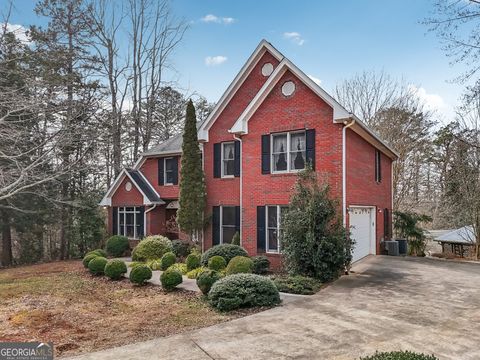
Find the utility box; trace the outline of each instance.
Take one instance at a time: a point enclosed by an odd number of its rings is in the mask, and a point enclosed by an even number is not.
[[[385,248],[389,256],[399,256],[399,243],[396,241],[385,241]]]
[[[407,240],[405,239],[396,239],[399,245],[399,254],[402,255],[407,255]]]

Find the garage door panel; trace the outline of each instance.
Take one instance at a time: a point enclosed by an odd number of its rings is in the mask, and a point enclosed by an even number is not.
[[[352,260],[356,261],[372,253],[374,253],[372,244],[374,244],[374,227],[372,226],[373,222],[373,213],[372,208],[358,207],[350,207],[349,212],[349,219],[351,236],[355,241],[353,252]]]

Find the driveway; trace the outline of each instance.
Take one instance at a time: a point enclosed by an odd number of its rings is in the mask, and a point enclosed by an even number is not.
[[[434,354],[441,359],[480,359],[480,264],[449,262],[431,259],[401,258],[378,256],[368,258],[354,265],[355,273],[342,278],[313,296],[244,318],[187,333],[130,345],[76,357],[77,360],[98,359],[106,360],[139,359],[340,359],[351,360],[379,351],[396,350],[412,350]]]

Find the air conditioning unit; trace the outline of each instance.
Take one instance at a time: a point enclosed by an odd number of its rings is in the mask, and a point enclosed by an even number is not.
[[[385,248],[389,256],[398,256],[400,255],[399,250],[399,243],[396,241],[385,241]]]

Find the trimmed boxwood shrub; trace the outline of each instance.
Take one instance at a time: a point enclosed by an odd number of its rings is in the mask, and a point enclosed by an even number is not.
[[[296,275],[294,276],[275,276],[271,278],[279,291],[281,292],[297,294],[310,295],[315,294],[321,287],[321,282],[313,278]]]
[[[122,276],[127,273],[127,267],[124,261],[118,260],[119,259],[115,259],[107,262],[106,266],[105,264],[104,272],[106,276],[113,280],[118,280],[124,277]]]
[[[250,258],[242,256],[236,256],[229,262],[226,269],[226,273],[227,275],[231,275],[241,273],[252,273],[253,267],[253,262]]]
[[[167,238],[159,235],[149,236],[140,241],[138,245],[134,249],[132,253],[132,261],[145,261],[157,259],[161,259],[164,254],[172,251],[172,245],[171,241]]]
[[[94,250],[93,250],[87,253],[86,255],[93,254],[98,255],[96,256],[105,257],[106,259],[107,255],[107,252],[105,250],[101,249],[96,249]]]
[[[186,258],[190,252],[192,245],[185,241],[179,240],[172,240],[172,250],[178,258]]]
[[[217,255],[212,257],[208,260],[208,268],[212,270],[218,271],[226,268],[227,264],[225,259],[222,257]]]
[[[145,265],[140,264],[133,267],[130,273],[129,278],[132,283],[140,285],[144,285],[145,284],[147,280],[151,279],[152,275],[152,270],[146,265]]]
[[[163,271],[167,270],[171,265],[175,264],[176,260],[176,255],[172,252],[166,252],[161,259],[161,264],[160,269]]]
[[[190,271],[191,271],[199,267],[200,267],[200,256],[192,253],[193,254],[189,254],[186,259],[187,270]]]
[[[217,271],[213,270],[206,270],[199,274],[199,275],[196,280],[197,285],[204,295],[207,295],[209,292],[214,283],[220,279],[221,279],[221,276]]]
[[[220,279],[214,283],[208,295],[210,305],[215,308],[222,311],[228,311],[244,307],[267,306],[273,306],[280,303],[280,298],[279,293],[272,280],[266,277],[254,274],[236,274]]]
[[[179,271],[183,274],[181,275],[186,275],[188,271],[187,272],[187,268],[186,264],[182,263],[175,263],[168,268],[170,269],[174,269]]]
[[[160,277],[160,280],[163,288],[167,291],[171,291],[176,288],[177,285],[181,284],[183,280],[181,272],[175,269],[168,269],[162,273]]]
[[[360,358],[362,360],[438,360],[438,358],[433,355],[427,355],[419,353],[416,353],[408,351],[395,351],[391,352],[376,352],[374,355]]]
[[[88,268],[88,265],[91,260],[99,256],[99,255],[91,253],[86,255],[85,256],[82,261],[84,267],[87,268]]]
[[[108,261],[105,257],[101,257],[97,256],[98,257],[93,258],[88,264],[89,271],[93,274],[96,275],[100,275],[104,274],[104,270],[106,265]]]
[[[251,258],[253,262],[253,273],[258,274],[266,274],[268,271],[270,266],[270,262],[268,258],[265,256],[255,256]]]
[[[126,251],[129,247],[129,242],[127,237],[119,235],[114,235],[107,240],[106,246],[106,250],[109,255],[114,257],[118,257],[123,256]]]
[[[187,272],[186,276],[190,279],[195,279],[203,272],[209,269],[205,267],[199,267]]]
[[[247,258],[248,254],[246,250],[240,246],[231,244],[219,244],[221,245],[216,245],[206,251],[202,256],[201,261],[202,265],[207,266],[208,264],[208,260],[212,257],[217,255],[222,257],[226,260],[227,264],[236,256],[243,256]]]

